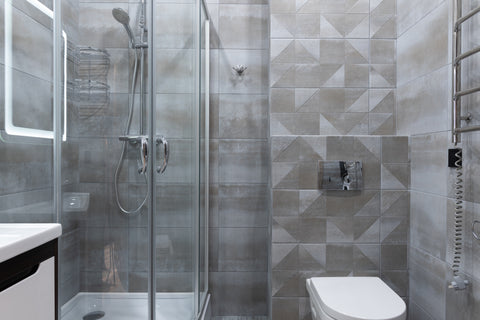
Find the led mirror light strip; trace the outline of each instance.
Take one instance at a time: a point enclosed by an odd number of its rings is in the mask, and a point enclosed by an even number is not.
[[[12,34],[12,5],[11,0],[5,0],[4,16],[5,42],[4,50],[5,60],[5,85],[5,130],[7,134],[12,135],[31,137],[37,138],[54,139],[54,135],[53,131],[28,128],[15,126],[13,123],[13,92],[12,81],[13,57]],[[68,42],[66,32],[62,30],[62,36],[64,40],[64,59],[63,63],[64,67],[64,90],[63,94],[64,104],[64,131],[61,139],[66,142],[67,134],[67,50]],[[53,20],[54,16],[54,12],[43,4],[37,0],[26,0],[26,1]]]

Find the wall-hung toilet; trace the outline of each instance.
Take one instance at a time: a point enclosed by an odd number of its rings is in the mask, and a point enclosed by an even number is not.
[[[310,297],[310,302],[313,320],[406,320],[406,306],[404,301],[380,279],[376,277],[317,277],[307,279],[307,287]]]

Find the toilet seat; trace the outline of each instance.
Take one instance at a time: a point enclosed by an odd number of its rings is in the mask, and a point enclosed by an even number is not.
[[[307,286],[312,302],[312,312],[323,313],[330,318],[337,320],[406,320],[406,306],[404,301],[380,279],[376,277],[323,277],[321,278],[312,278],[307,280]],[[320,317],[317,319],[324,319]]]

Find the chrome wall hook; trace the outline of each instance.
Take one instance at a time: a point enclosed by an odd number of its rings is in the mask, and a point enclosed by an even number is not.
[[[236,65],[231,68],[236,72],[238,76],[243,76],[244,73],[247,69],[247,67],[243,65]]]

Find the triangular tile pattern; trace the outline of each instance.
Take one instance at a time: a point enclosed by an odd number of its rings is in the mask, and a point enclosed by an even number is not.
[[[300,202],[299,209],[300,217],[309,217],[326,216],[326,200],[324,195],[322,191],[312,190],[300,190]]]
[[[382,164],[381,170],[382,180],[382,190],[391,189],[404,190],[408,189],[409,185],[409,180],[410,176],[409,171],[409,164]]]
[[[299,273],[296,271],[272,271],[272,297],[283,297],[294,296],[298,295],[298,291]]]
[[[380,227],[380,223],[378,217],[357,217],[353,220],[355,221],[355,225],[354,238],[355,242],[366,243],[378,243],[379,241]]]
[[[370,90],[370,102],[369,111],[373,113],[393,113],[395,109],[395,89],[376,89],[374,90]]]
[[[326,244],[301,244],[299,247],[298,258],[299,256],[299,267],[302,271],[307,270],[320,271],[325,270],[326,260]]]
[[[294,244],[273,244],[272,247],[272,270],[296,270],[298,266],[298,245]]]
[[[409,214],[410,196],[408,191],[382,191],[382,199],[381,208],[382,216],[395,217],[403,217]]]

